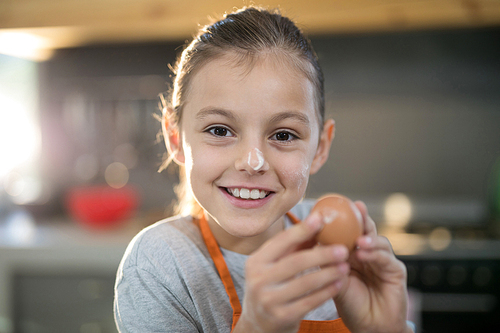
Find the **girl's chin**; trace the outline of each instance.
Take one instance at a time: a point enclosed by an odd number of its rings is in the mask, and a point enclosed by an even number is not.
[[[241,217],[237,218],[234,218],[228,221],[220,221],[222,222],[221,226],[225,231],[227,233],[233,237],[240,238],[249,238],[262,236],[266,234],[266,233],[273,234],[283,230],[283,224],[278,221],[270,221],[266,219],[260,219],[253,217]],[[277,226],[274,228],[272,227]]]
[[[267,228],[268,223],[263,224],[259,223],[254,219],[238,218],[240,219],[234,220],[229,221],[223,224],[224,230],[229,234],[235,237],[244,238],[256,236],[264,232]]]

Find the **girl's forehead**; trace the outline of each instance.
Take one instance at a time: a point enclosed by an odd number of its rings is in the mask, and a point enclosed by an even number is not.
[[[279,110],[283,110],[303,112],[310,118],[311,122],[318,119],[315,100],[314,85],[297,67],[292,60],[278,53],[268,52],[250,58],[246,58],[235,53],[225,54],[209,61],[195,73],[191,80],[184,110],[186,112],[196,112],[203,108],[210,107],[227,109],[236,112],[252,109],[263,109],[272,112]]]
[[[294,76],[297,78],[308,78],[305,74],[308,63],[297,56],[282,49],[276,48],[274,49],[265,49],[255,53],[244,53],[244,54],[233,51],[222,53],[219,58],[213,60],[218,60],[224,63],[235,71],[235,73],[243,76],[246,76],[256,68],[262,68],[271,69],[284,76]]]

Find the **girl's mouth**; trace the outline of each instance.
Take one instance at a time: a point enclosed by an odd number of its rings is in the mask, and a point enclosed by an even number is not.
[[[272,192],[257,189],[239,188],[226,188],[227,193],[234,197],[247,200],[253,200],[262,199],[269,195]]]

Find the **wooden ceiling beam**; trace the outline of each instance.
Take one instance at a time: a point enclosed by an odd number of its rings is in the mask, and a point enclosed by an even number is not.
[[[70,47],[98,43],[159,41],[188,39],[197,29],[198,23],[205,24],[209,22],[208,15],[215,16],[226,11],[231,11],[235,5],[240,6],[251,1],[220,0],[214,1],[192,0],[1,0],[0,4],[0,32],[25,32],[44,39],[46,48]],[[419,29],[472,27],[500,25],[500,1],[495,0],[317,0],[273,0],[258,2],[269,8],[280,7],[283,13],[295,19],[309,35],[361,32],[391,31]]]

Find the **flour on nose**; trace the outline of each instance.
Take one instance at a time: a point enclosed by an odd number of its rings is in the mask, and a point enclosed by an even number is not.
[[[248,159],[247,163],[253,170],[257,171],[263,167],[265,162],[263,154],[258,148],[254,148],[254,149],[250,151],[248,155]]]

